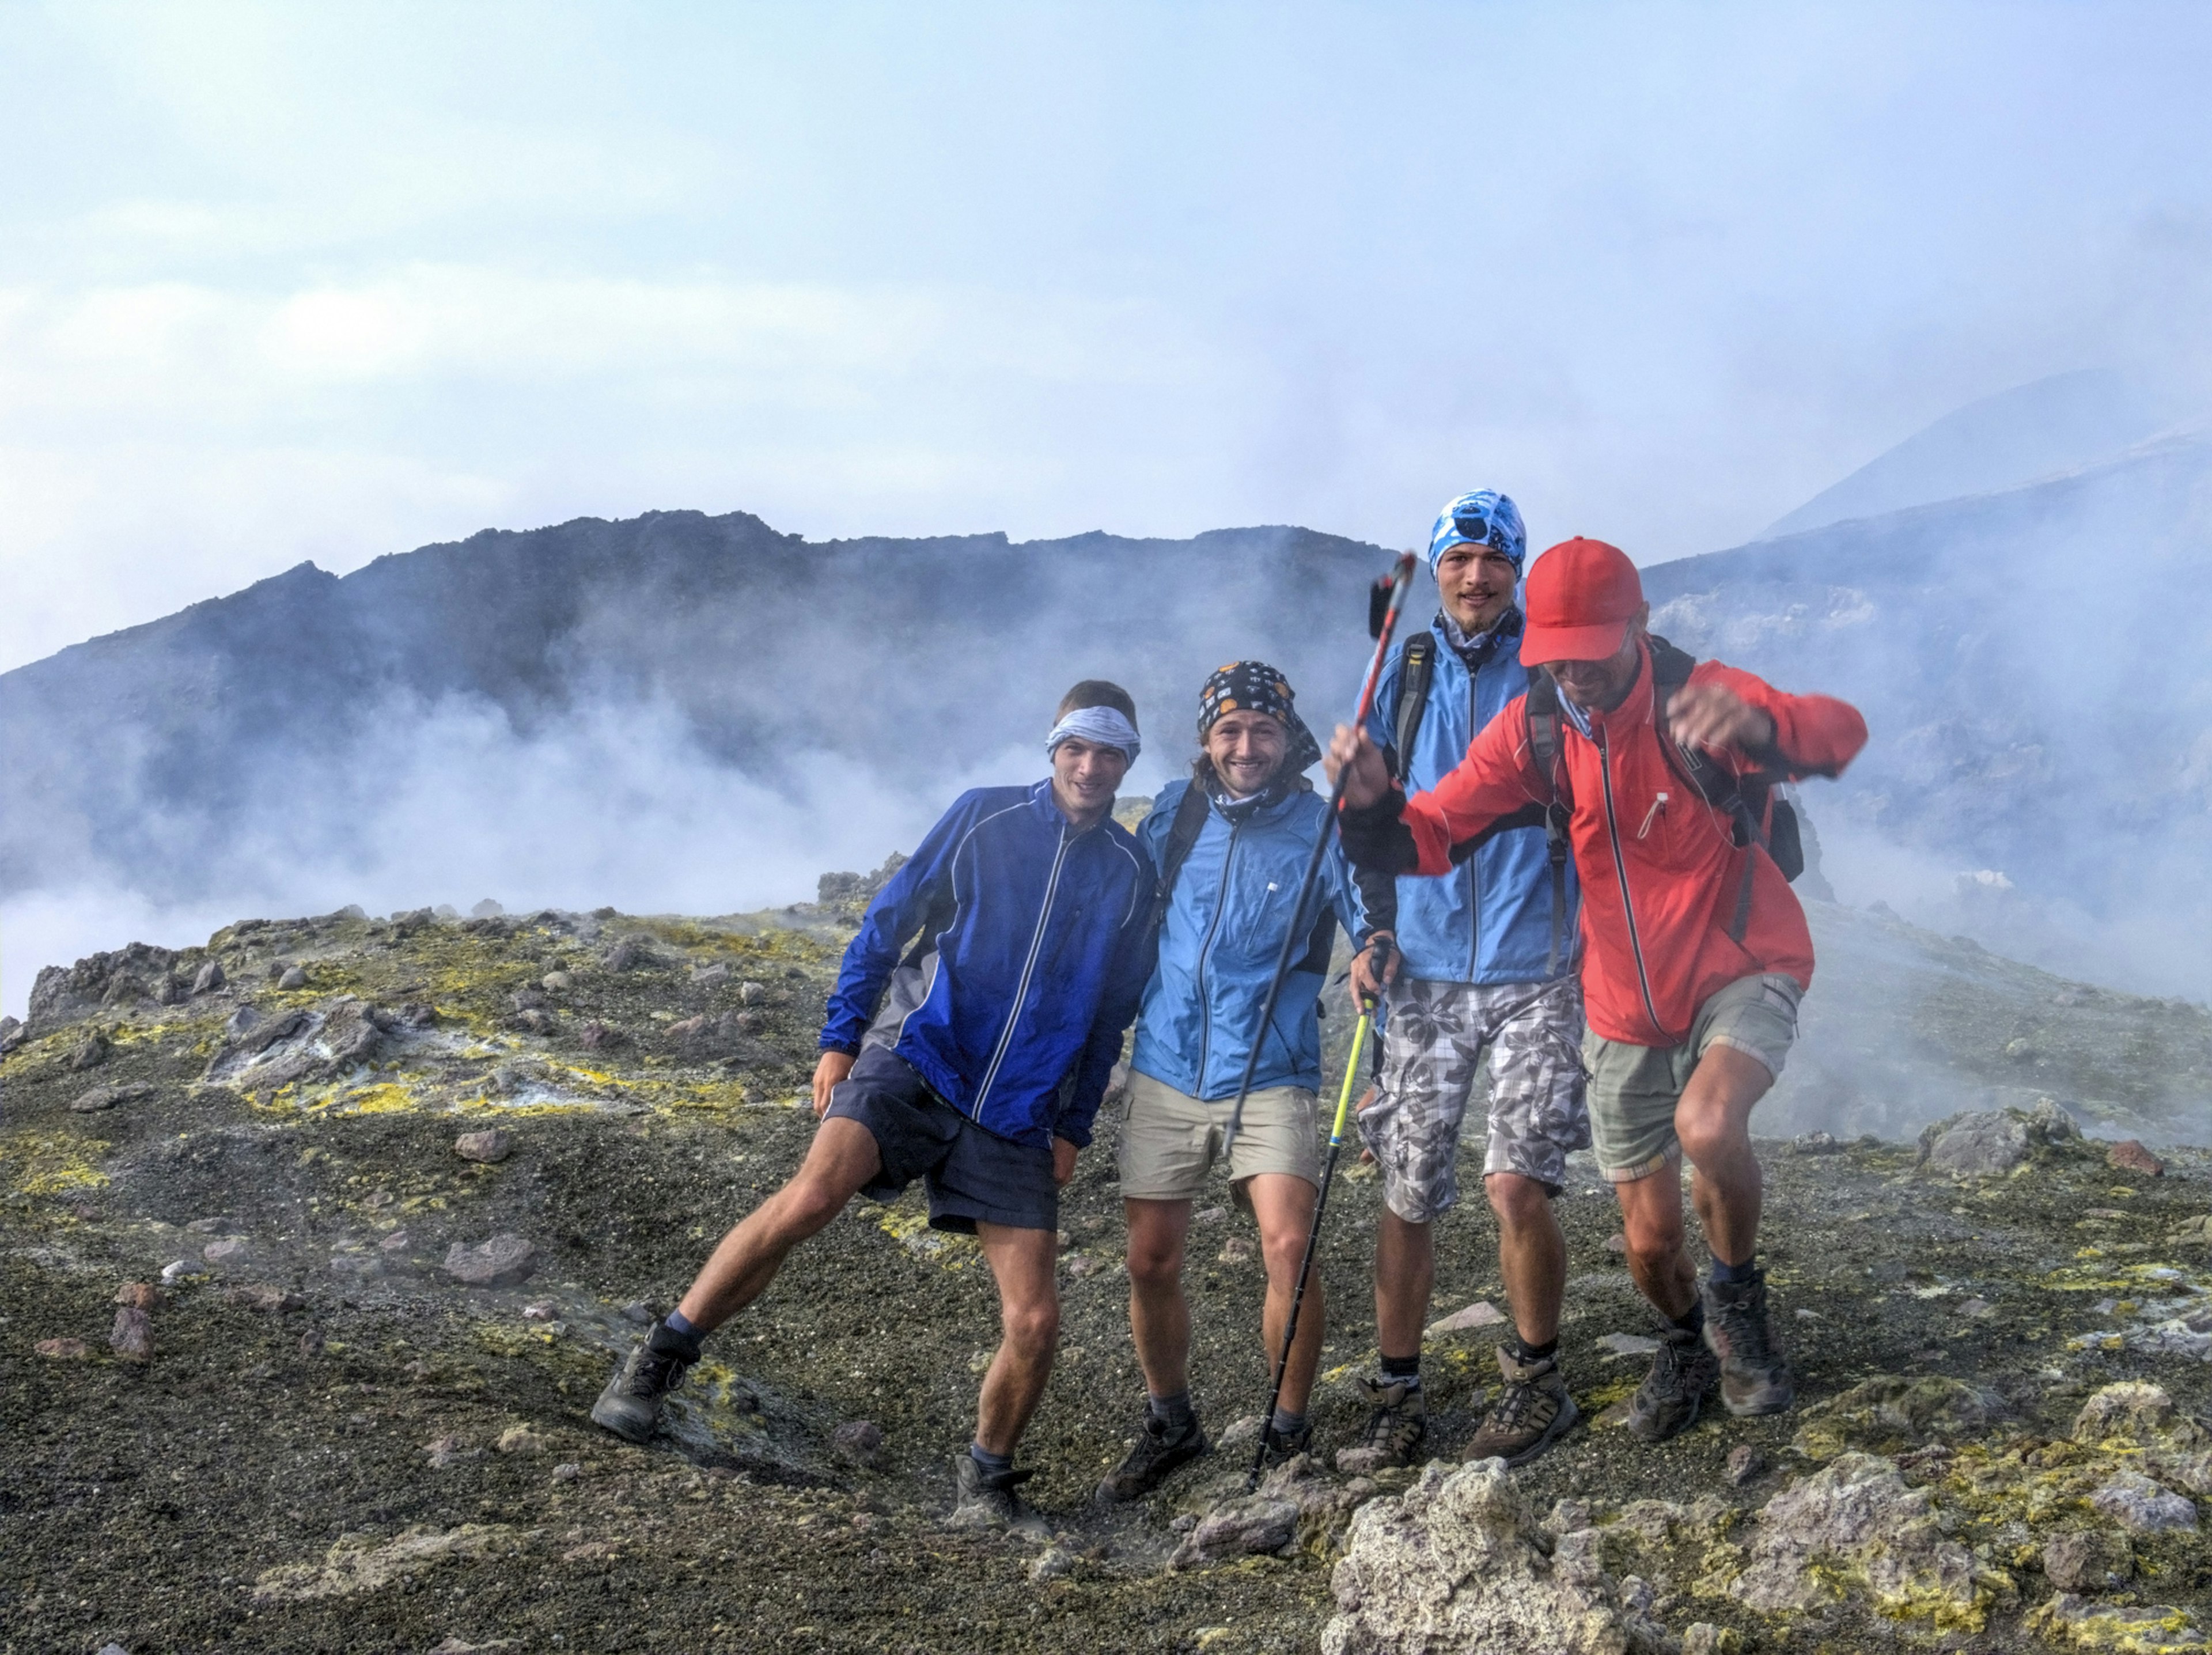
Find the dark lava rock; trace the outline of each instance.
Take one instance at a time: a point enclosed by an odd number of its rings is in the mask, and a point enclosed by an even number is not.
[[[303,966],[294,964],[286,969],[278,978],[277,986],[283,991],[295,991],[307,988],[308,982],[307,975]]]
[[[1764,1474],[1768,1468],[1764,1456],[1751,1444],[1739,1444],[1730,1451],[1727,1461],[1728,1477],[1731,1484],[1738,1488],[1746,1486]]]
[[[150,1284],[143,1282],[125,1282],[118,1287],[112,1301],[116,1305],[149,1312],[159,1305],[159,1290]]]
[[[2079,1530],[2056,1535],[2045,1544],[2041,1561],[2047,1579],[2060,1591],[2075,1592],[2112,1590],[2126,1583],[2134,1573],[2133,1547],[2125,1534],[2109,1530]]]
[[[117,1355],[124,1360],[140,1363],[150,1361],[154,1353],[151,1318],[145,1310],[130,1305],[118,1309],[110,1336],[110,1345]]]
[[[614,1049],[628,1044],[628,1037],[620,1030],[599,1020],[592,1020],[585,1025],[579,1037],[581,1044],[587,1050],[600,1050]]]
[[[131,1083],[92,1087],[80,1095],[69,1106],[73,1112],[88,1113],[103,1111],[123,1103],[137,1100],[152,1095],[156,1088],[149,1084]]]
[[[9,1051],[23,1042],[23,1031],[21,1022],[12,1016],[0,1017],[0,1053]]]
[[[841,1453],[863,1465],[872,1463],[880,1450],[884,1439],[880,1427],[869,1420],[854,1420],[837,1426],[832,1434],[833,1444]]]
[[[653,963],[649,946],[641,939],[632,935],[617,940],[602,956],[602,964],[610,972],[623,972]]]
[[[448,1275],[465,1285],[483,1287],[514,1286],[526,1279],[536,1269],[535,1249],[531,1242],[510,1233],[500,1233],[473,1247],[456,1241],[449,1249],[443,1267]]]
[[[67,1068],[73,1072],[83,1072],[100,1066],[106,1061],[112,1049],[104,1035],[96,1031],[71,1049],[67,1060]]]
[[[460,1158],[472,1162],[494,1164],[505,1160],[513,1152],[515,1141],[510,1135],[498,1128],[462,1134],[455,1140],[454,1151]]]
[[[196,996],[220,990],[227,985],[227,976],[220,960],[210,958],[203,964],[192,980],[191,991]]]

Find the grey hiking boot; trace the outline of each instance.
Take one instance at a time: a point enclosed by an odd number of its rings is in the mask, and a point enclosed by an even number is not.
[[[1403,1379],[1361,1378],[1358,1382],[1373,1406],[1359,1444],[1340,1451],[1335,1459],[1339,1471],[1358,1476],[1385,1468],[1409,1465],[1425,1442],[1427,1431],[1425,1398],[1421,1390]]]
[[[1289,1437],[1270,1430],[1266,1433],[1266,1441],[1261,1462],[1263,1469],[1271,1470],[1285,1464],[1301,1455],[1311,1454],[1314,1428],[1309,1421]]]
[[[1037,1539],[1048,1539],[1049,1531],[1044,1519],[1029,1507],[1013,1490],[1035,1475],[1030,1469],[987,1472],[965,1450],[956,1457],[956,1505],[944,1526],[951,1529],[980,1531],[1011,1531]]]
[[[1211,1452],[1212,1448],[1195,1416],[1180,1431],[1170,1427],[1163,1418],[1147,1408],[1137,1441],[1124,1458],[1102,1482],[1097,1494],[1100,1504],[1115,1504],[1136,1500],[1149,1494],[1179,1468]]]
[[[689,1367],[701,1357],[699,1340],[679,1334],[664,1323],[656,1326],[633,1350],[593,1404],[589,1414],[593,1421],[634,1443],[644,1443],[655,1433],[664,1398],[681,1384]]]
[[[1705,1394],[1713,1386],[1720,1371],[1718,1359],[1707,1350],[1698,1335],[1666,1322],[1660,1329],[1660,1342],[1650,1371],[1631,1402],[1626,1423],[1632,1433],[1650,1443],[1662,1442],[1688,1428],[1697,1420]]]
[[[1706,1320],[1704,1342],[1718,1360],[1723,1402],[1730,1414],[1738,1416],[1760,1415],[1787,1410],[1795,1402],[1795,1384],[1790,1367],[1775,1343],[1770,1323],[1764,1270],[1755,1270],[1750,1281],[1738,1284],[1706,1283],[1703,1291]]]
[[[1505,1390],[1468,1446],[1469,1462],[1502,1457],[1509,1467],[1519,1467],[1542,1454],[1577,1421],[1580,1414],[1565,1385],[1554,1356],[1523,1364],[1507,1348],[1501,1345],[1497,1353]]]

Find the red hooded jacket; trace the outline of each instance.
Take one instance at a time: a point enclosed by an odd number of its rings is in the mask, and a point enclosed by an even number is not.
[[[1814,956],[1803,911],[1787,880],[1762,846],[1735,847],[1728,813],[1708,804],[1662,748],[1669,739],[1656,728],[1650,653],[1645,647],[1638,681],[1620,706],[1589,715],[1590,737],[1561,717],[1560,758],[1573,804],[1570,836],[1582,889],[1583,981],[1589,1025],[1605,1038],[1654,1048],[1680,1044],[1705,1000],[1730,983],[1753,974],[1781,973],[1809,988]],[[1419,873],[1437,876],[1451,871],[1450,849],[1499,818],[1553,796],[1529,748],[1523,699],[1516,699],[1478,733],[1462,762],[1432,790],[1407,800],[1401,816],[1417,846]],[[1792,778],[1838,775],[1866,743],[1866,724],[1852,706],[1830,697],[1785,695],[1752,674],[1708,660],[1695,666],[1689,684],[1717,683],[1773,717],[1777,733],[1770,751],[1714,755],[1731,773],[1781,772]],[[1741,943],[1730,937],[1747,855],[1754,859],[1748,916]]]

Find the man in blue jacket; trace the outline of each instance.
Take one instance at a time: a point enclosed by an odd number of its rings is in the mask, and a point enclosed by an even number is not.
[[[1127,1212],[1133,1334],[1150,1398],[1136,1444],[1100,1489],[1107,1501],[1136,1499],[1210,1447],[1191,1402],[1188,1370],[1191,1322],[1180,1278],[1193,1208],[1215,1162],[1285,934],[1299,937],[1299,954],[1265,1033],[1227,1171],[1234,1196],[1256,1217],[1267,1281],[1261,1335],[1270,1366],[1278,1356],[1310,1223],[1321,1165],[1315,1097],[1322,1078],[1317,1007],[1337,923],[1358,934],[1360,905],[1326,805],[1302,774],[1320,755],[1281,674],[1261,661],[1238,661],[1214,672],[1202,691],[1194,779],[1166,788],[1138,831],[1163,879],[1157,963],[1145,992],[1127,1083],[1127,1113],[1119,1142],[1120,1180]],[[1304,1416],[1325,1324],[1320,1282],[1310,1283],[1268,1445],[1278,1458],[1304,1451],[1311,1438]],[[1304,912],[1291,912],[1316,836],[1331,836],[1318,892]]]
[[[1384,1208],[1376,1230],[1376,1299],[1381,1373],[1363,1382],[1374,1404],[1363,1444],[1339,1454],[1340,1468],[1358,1472],[1413,1461],[1427,1433],[1419,1360],[1434,1275],[1433,1224],[1458,1201],[1455,1163],[1462,1123],[1486,1053],[1491,1065],[1484,1182],[1499,1229],[1500,1264],[1515,1333],[1497,1352],[1504,1386],[1468,1452],[1521,1464],[1546,1451],[1578,1417],[1557,1362],[1557,1335],[1565,1274],[1565,1241],[1550,1203],[1565,1183],[1565,1156],[1590,1143],[1580,1050],[1583,1013],[1576,968],[1578,892],[1570,860],[1553,856],[1540,818],[1489,833],[1449,878],[1359,876],[1373,926],[1393,941],[1354,962],[1354,993],[1384,993],[1386,1032],[1379,1088],[1358,1123],[1383,1175]],[[1411,792],[1429,789],[1461,763],[1475,733],[1526,691],[1529,676],[1518,658],[1523,618],[1515,599],[1527,545],[1520,515],[1510,497],[1486,490],[1455,498],[1435,521],[1427,557],[1443,601],[1441,613],[1385,666],[1368,730]]]
[[[1146,854],[1110,815],[1117,787],[1139,750],[1133,701],[1117,685],[1089,680],[1070,691],[1048,740],[1054,774],[1033,786],[975,789],[961,796],[870,904],[830,1001],[813,1086],[820,1127],[798,1173],[725,1237],[676,1309],[633,1353],[591,1411],[597,1422],[636,1442],[655,1430],[663,1399],[701,1354],[700,1341],[763,1292],[793,1246],[825,1226],[855,1192],[888,1202],[918,1177],[926,1183],[933,1227],[975,1235],[1000,1293],[1004,1338],[983,1379],[975,1440],[956,1461],[958,1526],[1036,1528],[1013,1490],[1030,1473],[1013,1469],[1012,1454],[1044,1389],[1056,1344],[1058,1190],[1072,1176],[1143,987],[1152,871]]]

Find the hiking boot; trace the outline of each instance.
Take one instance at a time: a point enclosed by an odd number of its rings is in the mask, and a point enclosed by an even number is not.
[[[1035,1475],[1030,1469],[988,1473],[965,1450],[956,1457],[956,1505],[945,1524],[946,1528],[979,1531],[1012,1531],[1038,1539],[1048,1538],[1048,1525],[1012,1491]]]
[[[1698,1336],[1668,1322],[1662,1325],[1651,1368],[1631,1401],[1626,1424],[1635,1435],[1650,1443],[1662,1442],[1688,1428],[1698,1418],[1703,1398],[1718,1377],[1719,1360],[1705,1348]]]
[[[1427,1431],[1425,1398],[1422,1390],[1403,1379],[1361,1378],[1358,1383],[1373,1405],[1359,1445],[1340,1451],[1335,1459],[1339,1471],[1354,1475],[1410,1464],[1425,1440]]]
[[[1262,1470],[1272,1470],[1302,1455],[1312,1453],[1313,1427],[1310,1421],[1289,1437],[1269,1430],[1265,1433],[1266,1441],[1261,1461]]]
[[[1765,1272],[1754,1270],[1749,1281],[1738,1284],[1707,1283],[1703,1290],[1706,1319],[1704,1342],[1718,1360],[1723,1402],[1732,1415],[1745,1416],[1771,1414],[1789,1409],[1795,1402],[1795,1381],[1785,1359],[1776,1347],[1769,1319]]]
[[[643,1444],[655,1433],[664,1398],[681,1385],[688,1369],[702,1354],[697,1337],[683,1336],[663,1323],[656,1326],[631,1352],[618,1372],[611,1378],[589,1412],[593,1421],[632,1442]]]
[[[1149,1494],[1181,1467],[1211,1452],[1212,1447],[1195,1416],[1178,1431],[1160,1416],[1146,1409],[1137,1440],[1125,1457],[1102,1482],[1097,1494],[1100,1504],[1115,1504],[1137,1500]]]
[[[1468,1462],[1502,1457],[1509,1467],[1517,1467],[1539,1457],[1576,1423],[1580,1413],[1565,1386],[1554,1356],[1524,1363],[1512,1354],[1510,1348],[1500,1346],[1497,1354],[1505,1388],[1497,1405],[1491,1410],[1468,1447]]]

